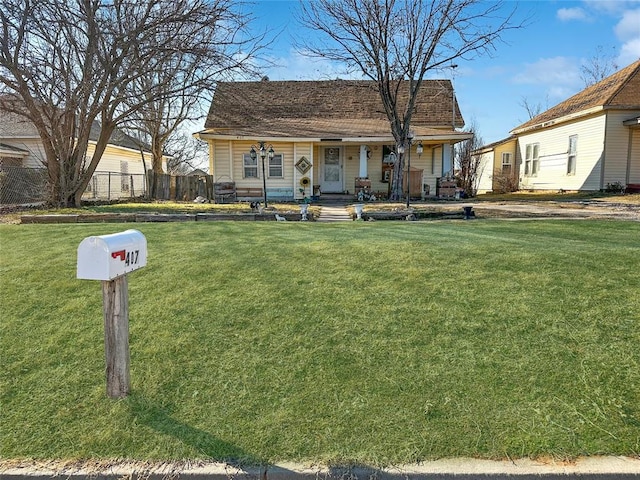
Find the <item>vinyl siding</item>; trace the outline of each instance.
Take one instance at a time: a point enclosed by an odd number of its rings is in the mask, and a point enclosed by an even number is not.
[[[137,175],[144,174],[144,166],[139,152],[108,146],[105,150],[96,169],[96,172],[121,172],[121,162],[127,162],[128,168],[127,174],[131,175]],[[90,158],[94,151],[94,145],[90,144],[88,150],[88,157]],[[145,159],[148,167],[151,167],[151,156],[146,154]]]
[[[315,175],[315,158],[313,154],[313,146],[309,141],[304,143],[296,143],[294,146],[294,155],[292,159],[293,171],[293,183],[295,199],[301,199],[313,195],[313,186],[317,177]],[[295,165],[304,156],[313,166],[304,174],[298,171]],[[299,181],[304,177],[308,177],[311,181],[311,185],[305,188],[304,194],[298,189],[302,188]]]
[[[512,160],[512,168],[515,173],[513,174],[517,174],[518,170],[517,158],[516,153],[517,147],[517,143],[515,139],[513,140],[497,146],[495,149],[494,167],[493,168],[496,173],[502,173],[502,153],[510,153]]]
[[[243,165],[243,156],[249,153],[253,145],[257,146],[255,142],[247,141],[233,141],[231,147],[231,153],[233,157],[233,168],[231,177],[238,187],[249,187],[262,188],[263,184],[262,171],[262,162],[258,154],[258,178],[244,178]],[[269,177],[269,171],[268,158],[265,158],[265,172],[267,176],[267,189],[272,188],[276,188],[291,187],[292,183],[293,167],[293,143],[281,144],[277,144],[273,143],[273,148],[276,154],[283,154],[283,178],[277,178]],[[228,165],[229,152],[227,147],[226,156],[222,155],[220,160],[216,163],[223,166]]]
[[[383,195],[387,195],[389,190],[389,183],[383,181],[383,153],[385,144],[382,143],[378,144],[373,144],[369,145],[370,150],[367,167],[368,176],[372,183],[372,187],[371,188],[373,192],[378,192]],[[359,173],[357,170],[356,175]]]
[[[304,176],[310,177],[312,185],[320,184],[323,148],[341,148],[343,164],[343,190],[353,193],[355,188],[355,178],[359,176],[360,168],[360,144],[339,144],[300,142],[273,143],[274,152],[284,155],[284,178],[267,178],[267,189],[279,189],[292,191],[296,199],[301,199],[303,195],[300,191],[300,179]],[[211,140],[210,145],[210,166],[216,181],[234,181],[238,187],[250,187],[263,188],[261,160],[258,160],[259,179],[243,179],[242,156],[249,152],[254,142],[246,140]],[[423,169],[422,184],[430,184],[430,193],[435,194],[436,180],[442,169],[442,145],[424,145],[424,152],[419,158],[416,152],[416,145],[412,145],[411,169]],[[372,191],[387,194],[390,185],[382,180],[382,160],[383,144],[369,144],[370,153],[367,163],[367,174],[372,183]],[[303,175],[295,168],[295,164],[303,156],[312,163],[312,168]],[[313,191],[309,188],[303,193],[307,196],[311,196]],[[233,167],[229,168],[232,162]]]
[[[233,181],[230,165],[231,163],[230,157],[231,151],[231,141],[214,141],[212,146],[213,158],[211,167],[211,171],[215,182]]]
[[[23,158],[22,163],[22,167],[33,168],[44,168],[45,153],[40,140],[35,138],[13,139],[2,138],[0,142],[29,152],[29,155]]]
[[[360,145],[348,145],[343,148],[344,182],[344,190],[354,194],[355,188],[355,178],[359,176],[360,156]],[[369,178],[373,179],[371,174],[368,170]]]
[[[600,179],[604,145],[605,119],[604,114],[523,135],[518,138],[520,178],[522,188],[537,190],[600,190]],[[524,176],[526,154],[526,145],[539,143],[539,170],[536,176]],[[571,135],[577,135],[577,149],[576,170],[574,175],[567,174],[567,170],[569,139]]]
[[[124,148],[108,145],[105,150],[96,169],[97,172],[121,172],[121,162],[127,162],[128,166],[128,174],[144,174],[144,166],[139,152]],[[44,168],[45,153],[40,139],[26,138],[25,139],[15,140],[2,139],[3,143],[31,152],[23,159],[22,166],[29,168]],[[95,144],[91,143],[88,145],[87,158],[90,160],[95,150]],[[145,158],[150,166],[151,162],[151,157],[147,155]]]
[[[640,110],[632,111],[627,111],[618,112],[609,112],[607,115],[606,132],[605,153],[605,165],[601,188],[605,188],[607,184],[612,184],[618,182],[622,184],[626,184],[629,148],[629,127],[624,126],[623,122],[628,119],[640,115]]]
[[[429,184],[429,195],[435,195],[436,193],[437,178],[441,177],[441,174],[443,166],[443,148],[440,146],[434,146],[428,150],[425,150],[426,155],[425,156],[426,166],[423,173],[423,184]]]
[[[482,155],[481,166],[482,169],[480,181],[478,188],[478,193],[486,193],[495,189],[494,180],[496,176],[502,175],[502,159],[503,153],[507,153],[511,154],[512,175],[517,179],[519,168],[517,149],[517,140],[513,139],[495,146],[493,150],[486,152]]]
[[[640,183],[640,128],[637,127],[631,130],[632,134],[632,138],[630,147],[628,161],[629,159],[628,168],[628,179],[627,183],[631,183],[636,184]]]
[[[500,170],[496,170],[494,166],[496,162],[494,160],[495,151],[493,150],[480,155],[480,162],[477,185],[477,193],[479,194],[491,192],[493,189],[493,178],[495,174],[500,172]]]

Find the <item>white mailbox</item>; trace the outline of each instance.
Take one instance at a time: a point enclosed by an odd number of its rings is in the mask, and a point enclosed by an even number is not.
[[[119,233],[85,238],[78,247],[77,254],[77,278],[93,280],[112,280],[133,271],[145,266],[147,262],[147,246],[146,239],[142,233],[133,229]]]

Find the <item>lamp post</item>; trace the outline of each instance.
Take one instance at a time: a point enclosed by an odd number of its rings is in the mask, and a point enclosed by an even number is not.
[[[258,149],[262,164],[263,191],[264,206],[266,209],[268,205],[267,202],[266,182],[265,165],[265,158],[268,156],[269,159],[273,159],[275,152],[272,145],[269,145],[268,151],[264,141],[260,141]],[[256,150],[256,145],[251,145],[250,156],[252,161],[256,161],[258,153]]]
[[[413,139],[415,135],[413,131],[409,131],[407,135],[408,145],[407,173],[407,188],[406,207],[409,208],[410,206],[410,194],[411,180],[410,175],[411,147]]]

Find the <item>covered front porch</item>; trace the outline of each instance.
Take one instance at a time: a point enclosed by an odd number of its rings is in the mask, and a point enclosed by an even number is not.
[[[393,141],[384,140],[372,142],[338,142],[332,141],[313,143],[313,167],[310,172],[310,180],[313,185],[312,197],[316,198],[328,194],[350,195],[361,201],[388,198],[391,192],[391,183],[397,152]],[[454,143],[461,139],[426,139],[415,138],[410,146],[405,147],[403,192],[408,192],[407,182],[410,186],[411,199],[417,199],[440,195],[442,181],[453,177],[454,169]],[[406,173],[410,163],[410,176]]]

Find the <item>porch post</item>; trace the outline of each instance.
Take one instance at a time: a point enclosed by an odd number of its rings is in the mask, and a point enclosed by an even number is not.
[[[367,154],[368,150],[366,145],[360,145],[360,150],[359,177],[364,178],[368,177],[368,166],[367,164],[368,158]]]
[[[442,176],[448,176],[449,174],[453,175],[452,144],[443,144],[443,153],[442,172]]]

